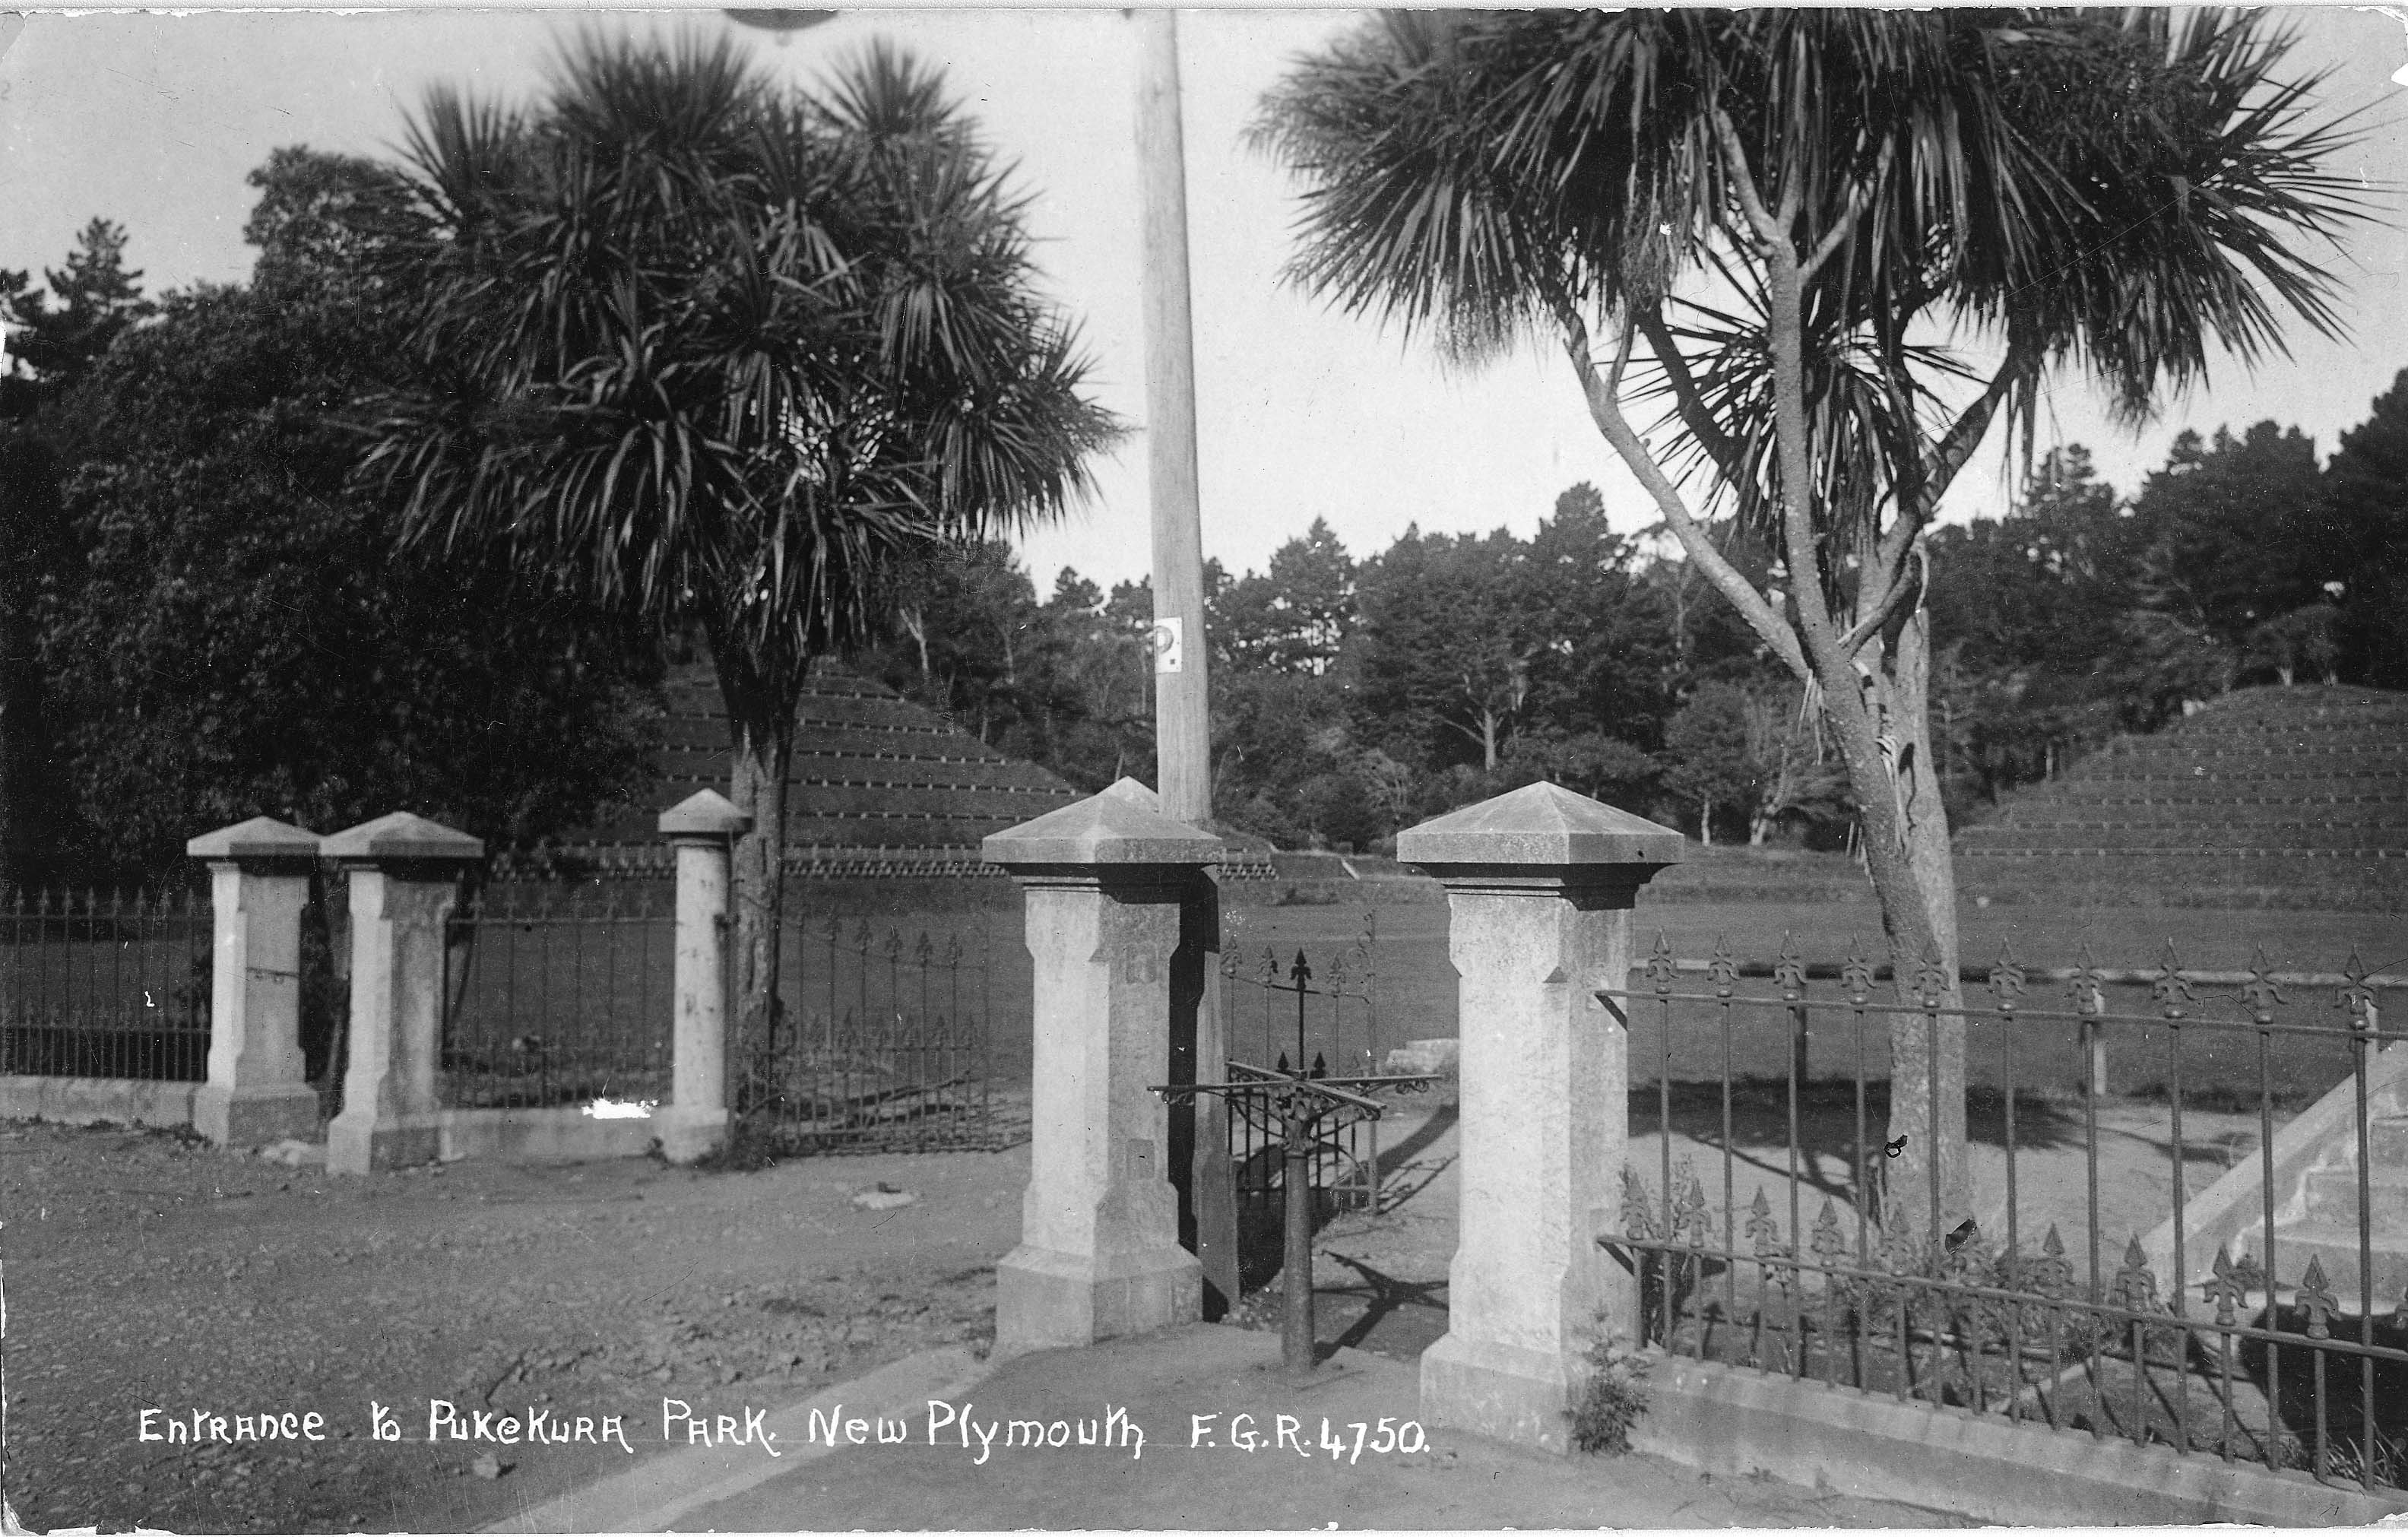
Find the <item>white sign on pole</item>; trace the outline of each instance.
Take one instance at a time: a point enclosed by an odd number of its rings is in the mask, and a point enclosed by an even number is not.
[[[1183,620],[1178,617],[1168,617],[1155,621],[1152,636],[1157,673],[1177,674],[1182,671]]]

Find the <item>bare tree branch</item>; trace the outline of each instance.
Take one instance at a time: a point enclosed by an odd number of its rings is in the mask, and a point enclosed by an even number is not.
[[[1711,116],[1733,189],[1753,232],[1766,247],[1787,246],[1787,227],[1765,206],[1750,167],[1738,129],[1726,109],[1717,104],[1711,110]]]
[[[1918,494],[1912,498],[1900,496],[1894,523],[1878,542],[1876,555],[1885,586],[1895,582],[1906,555],[1934,512],[1938,502],[1977,447],[2011,390],[2022,376],[2026,366],[2012,350],[1984,392],[1928,450],[1913,471]],[[1902,473],[1910,467],[1901,462],[1898,467]]]
[[[1793,672],[1802,680],[1813,676],[1794,629],[1713,543],[1659,463],[1623,416],[1619,402],[1597,370],[1587,328],[1570,298],[1558,287],[1548,295],[1563,331],[1566,350],[1580,381],[1595,424],[1656,502],[1666,522],[1696,567]]]
[[[1743,470],[1742,447],[1723,427],[1709,407],[1662,314],[1660,303],[1651,303],[1635,309],[1635,321],[1646,338],[1671,391],[1680,421],[1707,454],[1726,482],[1736,484]]]
[[[1604,383],[1604,389],[1608,395],[1618,400],[1621,384],[1632,351],[1636,323],[1635,317],[1627,316],[1621,328],[1614,359]]]
[[[1887,178],[1895,157],[1896,140],[1885,138],[1876,166],[1870,180],[1857,184],[1847,209],[1813,252],[1801,265],[1800,278],[1811,278],[1840,247],[1853,230],[1874,193]]]
[[[1767,210],[1749,169],[1739,132],[1727,111],[1717,103],[1711,111],[1730,181],[1750,224],[1759,237],[1766,264],[1766,309],[1774,374],[1775,428],[1782,466],[1782,523],[1798,631],[1805,654],[1812,656],[1837,639],[1826,599],[1811,509],[1805,499],[1813,483],[1809,433],[1804,412],[1803,297],[1797,252],[1783,225]]]
[[[1875,634],[1879,633],[1910,592],[1918,591],[1923,583],[1919,580],[1912,582],[1897,580],[1897,567],[1885,567],[1874,606],[1870,611],[1862,611],[1852,628],[1842,636],[1838,643],[1842,655],[1853,658]],[[1918,544],[1909,544],[1909,552],[1920,554],[1923,547]]]

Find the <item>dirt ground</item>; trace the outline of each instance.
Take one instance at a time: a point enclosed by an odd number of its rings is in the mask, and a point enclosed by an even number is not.
[[[479,1410],[602,1417],[620,1415],[636,1456],[660,1450],[665,1396],[710,1415],[779,1405],[922,1348],[992,1339],[992,1266],[1015,1243],[1028,1151],[799,1159],[752,1172],[695,1173],[639,1159],[535,1168],[473,1163],[339,1180],[159,1131],[0,1125],[0,1285],[5,1286],[6,1423],[0,1489],[24,1527],[217,1530],[470,1530],[630,1459],[615,1443],[503,1449],[480,1475],[478,1443],[426,1440],[430,1399]],[[318,1413],[324,1439],[192,1445],[142,1439],[145,1409],[153,1433],[195,1413],[236,1416]],[[916,1195],[912,1203],[872,1210],[851,1198],[882,1183]],[[390,1410],[403,1440],[372,1440],[372,1403]]]
[[[1028,1151],[796,1159],[752,1172],[675,1171],[644,1159],[544,1167],[469,1163],[337,1181],[165,1133],[19,1124],[0,1127],[0,1283],[6,1285],[6,1456],[0,1486],[28,1529],[222,1530],[472,1530],[662,1450],[664,1398],[708,1416],[777,1408],[924,1348],[992,1341],[994,1265],[1016,1242]],[[1317,1338],[1408,1363],[1442,1333],[1460,1189],[1455,1109],[1436,1096],[1393,1115],[1383,1146],[1392,1199],[1383,1213],[1334,1212],[1316,1236]],[[2101,1117],[2101,1162],[2111,1239],[2161,1206],[2172,1165],[2156,1106],[2121,1102]],[[502,1448],[480,1472],[481,1444],[427,1440],[430,1399],[476,1412],[624,1417],[626,1444]],[[168,1417],[319,1412],[325,1441],[197,1445],[142,1440],[144,1409],[161,1433]],[[2021,1199],[2028,1214],[2080,1211],[2081,1151],[2063,1143],[2027,1148]],[[1734,1152],[1752,1178],[1769,1174],[1784,1156],[1746,1125]],[[1673,1160],[1717,1171],[1720,1148],[1676,1122]],[[1230,1321],[1276,1330],[1281,1289],[1275,1276]],[[371,1439],[372,1403],[392,1410],[401,1440]],[[884,1185],[918,1198],[883,1208],[855,1201]],[[2248,1140],[2238,1117],[2210,1128],[2234,1147]],[[1652,1127],[1632,1143],[1642,1169],[1656,1157]],[[1976,1182],[1986,1190],[1999,1171],[1976,1146]],[[1842,1171],[1819,1169],[1812,1201]]]
[[[710,1416],[786,1403],[926,1347],[991,1338],[994,1265],[1014,1243],[1028,1151],[802,1159],[751,1172],[692,1172],[635,1159],[543,1168],[479,1164],[338,1181],[161,1132],[0,1124],[0,1285],[6,1292],[0,1492],[25,1527],[216,1530],[469,1530],[628,1461],[630,1452],[595,1442],[501,1453],[480,1470],[479,1443],[426,1440],[430,1400],[475,1412],[620,1416],[635,1457],[660,1450],[664,1397]],[[1445,1264],[1455,1246],[1452,1127],[1399,1116],[1393,1145],[1418,1197],[1380,1217],[1340,1216],[1319,1242],[1320,1338],[1408,1361],[1444,1329]],[[2294,964],[2334,964],[2353,942],[2382,963],[2397,949],[2396,920],[2183,912],[2192,964],[2223,964],[2258,941]],[[1444,960],[1442,906],[1380,912],[1385,1039],[1453,1034],[1452,974]],[[2101,1125],[2109,1242],[2152,1224],[2171,1164],[2153,1105]],[[324,1439],[194,1444],[143,1438],[145,1409],[157,1434],[170,1418],[321,1414]],[[1307,907],[1249,911],[1230,926],[1241,946],[1322,947],[1359,933],[1362,913]],[[1994,910],[1969,922],[1967,954],[1983,955],[2010,928],[2019,950],[2044,961],[2100,914]],[[2053,1180],[2072,1199],[2081,1159],[2063,1135],[2027,1151],[2025,1201]],[[1765,928],[1762,910],[1677,909],[1679,944]],[[2192,1156],[2245,1153],[2255,1116],[2210,1126],[2203,1107],[2189,1123]],[[1676,1156],[1715,1172],[1721,1154],[1676,1120]],[[1742,1134],[1739,1155],[1756,1175],[1776,1171],[1779,1143]],[[920,1199],[878,1210],[853,1198],[883,1183]],[[372,1440],[372,1404],[392,1412],[402,1439]],[[1276,1304],[1257,1298],[1240,1320],[1276,1328]]]

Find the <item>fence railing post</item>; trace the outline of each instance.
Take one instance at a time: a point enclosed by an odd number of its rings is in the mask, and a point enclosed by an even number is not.
[[[1173,964],[1181,941],[1182,903],[1193,903],[1221,844],[1209,835],[1108,791],[983,840],[983,856],[1011,872],[1023,888],[1026,941],[1033,962],[1034,1044],[1031,1176],[1024,1199],[1021,1243],[997,1266],[996,1356],[1088,1343],[1200,1319],[1202,1270],[1197,1259],[1180,1246],[1176,1193],[1169,1174],[1169,1109],[1151,1089],[1169,1082]]]
[[[727,1098],[726,920],[729,914],[731,841],[751,828],[752,818],[714,791],[703,789],[658,816],[658,828],[676,847],[673,1064],[671,1103],[653,1119],[664,1155],[671,1163],[691,1163],[725,1146],[731,1124]]]
[[[1449,1277],[1449,1331],[1421,1357],[1421,1405],[1430,1421],[1560,1452],[1568,1448],[1568,1418],[1591,1370],[1584,1352],[1599,1329],[1639,1337],[1636,1284],[1600,1250],[1598,1239],[1617,1229],[1614,1213],[1627,1138],[1627,1023],[1597,990],[1627,985],[1630,912],[1638,888],[1658,869],[1683,858],[1683,837],[1675,832],[1542,781],[1401,832],[1397,857],[1436,877],[1448,891],[1450,956],[1459,975],[1460,1224]]]
[[[194,1093],[194,1129],[220,1146],[254,1146],[288,1138],[315,1139],[320,1116],[319,1098],[308,1084],[299,1033],[301,918],[321,840],[305,830],[262,815],[193,839],[186,844],[189,856],[208,862],[212,883],[212,968],[208,1081]]]
[[[324,838],[321,852],[348,870],[351,947],[351,1005],[343,1109],[329,1127],[327,1167],[331,1172],[361,1173],[429,1162],[441,1152],[436,1081],[443,1022],[446,925],[456,902],[462,870],[483,856],[482,841],[409,812],[394,812]]]

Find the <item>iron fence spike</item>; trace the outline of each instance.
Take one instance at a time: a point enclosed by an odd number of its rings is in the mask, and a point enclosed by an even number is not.
[[[2357,950],[2354,946],[2343,972],[2344,980],[2337,993],[2336,1005],[2349,1013],[2351,1028],[2362,1030],[2369,1027],[2374,1001],[2373,992],[2368,984],[2368,972]]]
[[[1730,948],[1727,935],[1718,935],[1714,949],[1708,962],[1708,975],[1718,998],[1729,998],[1735,990],[1739,973],[1738,963]]]
[[[2261,945],[2255,953],[2249,979],[2240,989],[2240,996],[2252,1008],[2254,1023],[2262,1024],[2272,1022],[2272,1005],[2288,1001],[2272,974],[2272,967]],[[2192,994],[2187,982],[2178,978],[2170,981],[2161,978],[2157,986],[2165,989],[2178,986],[2183,998],[2187,999]],[[2171,1014],[2172,1000],[2165,991],[2159,991],[2160,998],[2167,998]]]
[[[1653,1202],[1643,1180],[1627,1164],[1621,1171],[1622,1186],[1621,1218],[1624,1235],[1635,1239],[1646,1239],[1656,1236],[1652,1217]]]
[[[1678,965],[1664,931],[1659,927],[1654,947],[1645,965],[1644,973],[1659,997],[1669,995],[1677,982]]]
[[[1802,992],[1806,978],[1806,968],[1797,947],[1794,933],[1784,929],[1774,968],[1775,980],[1782,988],[1785,998],[1794,999]]]
[[[1914,985],[1919,1003],[1927,1010],[1936,1009],[1944,998],[1951,980],[1936,954],[1928,954],[1917,964]]]
[[[2339,1304],[2337,1298],[2330,1289],[2319,1257],[2312,1252],[2307,1267],[2297,1290],[2296,1302],[2308,1313],[2306,1334],[2311,1339],[2329,1338],[2329,1318]]]
[[[1869,999],[1874,973],[1870,961],[1859,951],[1849,957],[1842,967],[1842,984],[1848,989],[1851,1004],[1863,1005]]]

